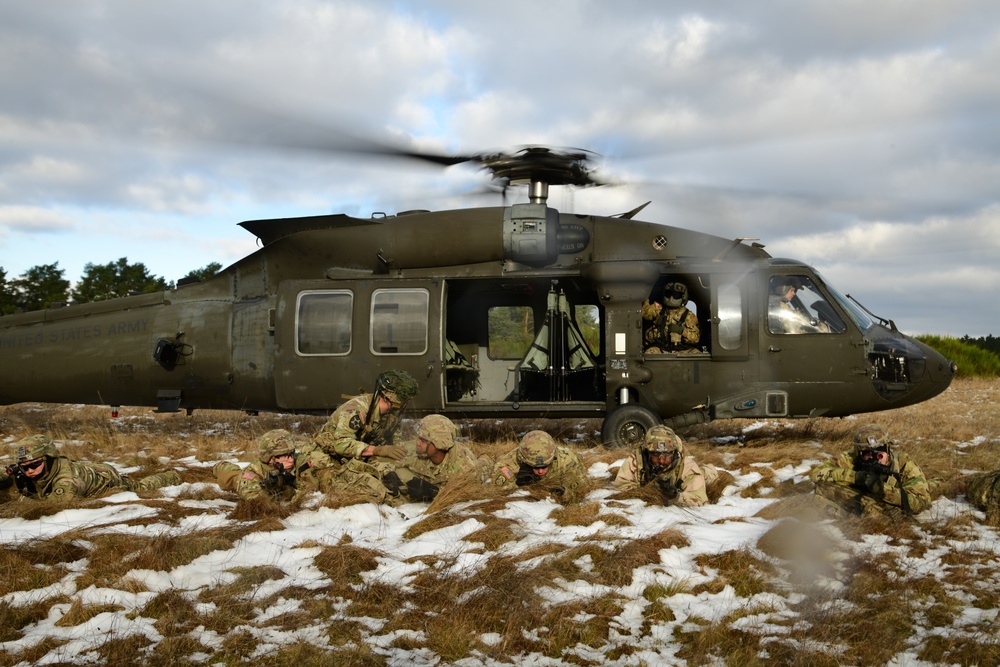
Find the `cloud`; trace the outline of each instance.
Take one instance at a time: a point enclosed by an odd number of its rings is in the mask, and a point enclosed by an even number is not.
[[[0,228],[7,232],[30,233],[56,233],[68,231],[74,228],[73,222],[62,212],[50,209],[25,206],[0,206]]]
[[[651,199],[647,219],[719,234],[759,238],[773,251],[814,259],[823,272],[849,279],[864,272],[872,254],[887,271],[907,275],[930,254],[943,282],[958,293],[960,269],[970,261],[983,268],[1000,259],[973,221],[994,225],[1000,194],[1000,135],[994,128],[1000,105],[1000,8],[984,0],[869,5],[852,0],[817,5],[780,2],[675,3],[513,0],[501,8],[448,0],[413,3],[302,0],[250,6],[230,0],[152,5],[94,0],[61,4],[59,12],[22,2],[0,8],[0,195],[6,206],[48,209],[53,220],[77,210],[95,218],[131,217],[153,227],[224,225],[194,242],[209,255],[208,238],[229,237],[233,220],[323,213],[469,206],[498,200],[454,199],[483,185],[475,170],[455,168],[442,172],[414,162],[359,157],[351,151],[372,139],[395,146],[467,153],[539,143],[590,149],[605,155],[609,172],[630,185],[612,190],[553,194],[550,203],[580,212],[619,213]],[[7,230],[5,254],[28,266],[49,261],[54,247],[33,247],[27,234],[17,244]],[[162,248],[135,246],[135,261],[162,256]],[[1000,306],[980,306],[976,314],[1000,320]],[[860,239],[879,239],[873,250]]]

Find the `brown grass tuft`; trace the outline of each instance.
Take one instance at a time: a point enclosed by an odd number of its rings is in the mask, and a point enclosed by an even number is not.
[[[314,564],[333,581],[339,585],[361,583],[360,573],[375,569],[378,565],[378,558],[382,553],[371,549],[356,546],[349,543],[342,543],[337,545],[325,546],[314,559]]]

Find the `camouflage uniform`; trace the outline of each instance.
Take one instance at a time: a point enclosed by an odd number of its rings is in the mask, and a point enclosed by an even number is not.
[[[534,485],[546,488],[561,496],[564,501],[577,501],[587,482],[586,470],[579,456],[564,446],[557,446],[550,435],[542,431],[531,431],[524,436],[517,448],[500,457],[494,466],[491,477],[495,486],[502,488],[512,488],[516,486]],[[533,467],[540,468],[550,467],[545,477],[539,477],[533,473]]]
[[[178,473],[174,471],[154,474],[135,481],[119,473],[111,464],[76,461],[61,456],[50,438],[40,433],[23,439],[17,443],[17,465],[44,457],[44,470],[38,477],[32,478],[17,470],[14,475],[14,482],[23,497],[35,499],[51,499],[59,501],[103,495],[110,492],[151,490],[182,483]]]
[[[691,507],[708,504],[707,487],[707,476],[713,478],[717,475],[714,468],[709,467],[704,470],[687,454],[682,441],[671,429],[665,426],[653,426],[647,433],[644,442],[635,449],[621,466],[612,485],[623,489],[638,488],[653,482],[663,491],[665,504]],[[665,452],[672,453],[674,462],[662,470],[656,470],[649,461],[649,453]]]
[[[393,445],[394,436],[400,424],[402,407],[416,394],[419,388],[415,379],[406,372],[391,370],[378,375],[375,393],[359,395],[348,400],[336,410],[305,451],[316,471],[322,491],[357,491],[379,502],[387,500],[387,491],[381,480],[406,453],[403,448]],[[378,400],[381,395],[391,403],[391,409],[383,415],[379,409]],[[373,456],[363,457],[363,453],[370,445],[377,448]]]
[[[970,475],[966,480],[966,497],[968,502],[986,513],[990,518],[1000,518],[1000,469],[994,471]]]
[[[487,472],[484,464],[468,447],[454,441],[459,433],[458,427],[444,415],[431,414],[423,418],[417,427],[417,437],[445,454],[441,463],[435,463],[427,456],[417,454],[415,443],[408,443],[406,448],[410,453],[382,481],[394,492],[401,493],[415,500],[432,500],[440,489],[451,479],[473,473],[481,482]]]
[[[855,446],[834,459],[826,461],[813,469],[810,475],[818,495],[834,503],[846,513],[857,515],[901,510],[910,514],[916,514],[930,507],[931,501],[929,486],[925,476],[917,465],[904,454],[893,451],[891,442],[880,427],[868,426],[859,429],[855,436]],[[889,452],[891,459],[889,465],[873,467],[862,458],[866,453],[879,450]]]
[[[379,376],[376,385],[376,391],[372,394],[363,394],[350,399],[340,406],[336,410],[314,439],[314,447],[334,459],[360,458],[369,446],[392,446],[395,433],[400,424],[402,407],[419,391],[416,380],[407,373],[399,371],[387,371]],[[391,409],[383,415],[379,409],[378,399],[381,395],[391,403]]]
[[[220,462],[212,469],[222,490],[234,491],[243,500],[259,498],[268,496],[276,500],[290,500],[317,488],[317,481],[307,456],[296,452],[296,446],[300,442],[285,429],[276,429],[263,434],[258,440],[258,458],[244,469],[231,462]],[[286,471],[279,465],[271,464],[272,458],[289,454],[294,456],[292,468]]]
[[[642,304],[641,313],[642,319],[650,323],[644,333],[644,353],[688,352],[697,351],[697,346],[700,341],[700,326],[696,315],[684,306],[688,300],[687,286],[680,282],[668,282],[664,288],[663,303],[654,303],[647,300]]]

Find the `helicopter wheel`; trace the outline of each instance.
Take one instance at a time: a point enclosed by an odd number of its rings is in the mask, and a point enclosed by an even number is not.
[[[660,417],[654,412],[638,403],[630,403],[618,407],[608,414],[603,423],[602,430],[602,441],[605,446],[611,448],[633,448],[639,446],[644,440],[647,431],[654,426],[662,423]]]

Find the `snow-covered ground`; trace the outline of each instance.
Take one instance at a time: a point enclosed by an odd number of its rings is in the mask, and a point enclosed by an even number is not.
[[[503,499],[474,500],[445,507],[431,516],[426,505],[326,507],[318,496],[288,516],[259,524],[233,517],[236,503],[201,481],[165,488],[158,500],[122,493],[37,518],[0,518],[0,543],[8,554],[53,540],[74,545],[67,562],[51,557],[34,565],[45,585],[12,591],[9,571],[0,584],[0,609],[9,619],[22,610],[34,610],[35,619],[23,627],[4,631],[0,654],[37,664],[102,664],[110,641],[134,640],[137,664],[168,650],[175,655],[180,635],[190,648],[183,658],[195,663],[232,664],[233,657],[262,662],[293,647],[309,646],[305,655],[334,664],[438,665],[567,665],[571,664],[684,665],[710,627],[724,634],[698,656],[714,655],[718,664],[740,664],[748,654],[760,664],[791,664],[790,654],[810,665],[809,656],[854,664],[857,637],[835,641],[822,622],[845,624],[850,613],[869,613],[854,579],[875,574],[909,592],[884,607],[903,606],[911,622],[885,664],[913,666],[935,664],[935,646],[973,639],[990,656],[997,656],[997,590],[1000,583],[1000,538],[982,515],[959,498],[940,497],[903,534],[867,532],[859,520],[806,522],[771,511],[782,501],[774,489],[803,483],[820,453],[806,446],[803,461],[776,468],[765,463],[727,470],[734,478],[714,504],[696,509],[656,506],[641,499],[615,497],[612,489],[599,484],[572,513],[557,502],[521,491]],[[94,543],[115,534],[133,535],[137,545],[158,538],[194,538],[228,532],[239,536],[184,563],[162,568],[118,564],[114,578],[93,575]],[[545,627],[519,626],[517,597],[507,591],[516,579],[499,571],[498,563],[514,563],[541,609],[528,618],[547,618]],[[346,546],[368,558],[351,571],[350,581],[335,581],[321,556]],[[193,619],[171,625],[154,602],[167,592],[189,602]],[[618,463],[582,452],[594,481],[607,482]],[[478,623],[465,618],[480,606],[510,605],[509,619]],[[796,534],[811,542],[792,555],[767,547],[780,534]],[[476,635],[461,638],[461,656],[445,650],[441,627]],[[247,606],[239,622],[212,622],[232,600]],[[455,586],[454,603],[423,602],[433,587]],[[624,548],[653,543],[653,557],[626,559]],[[631,574],[611,575],[604,553],[629,564]],[[374,599],[392,588],[399,607]],[[732,654],[733,641],[750,644],[749,653]],[[482,537],[492,528],[502,527],[504,538]],[[259,574],[250,586],[236,587],[252,573]]]

